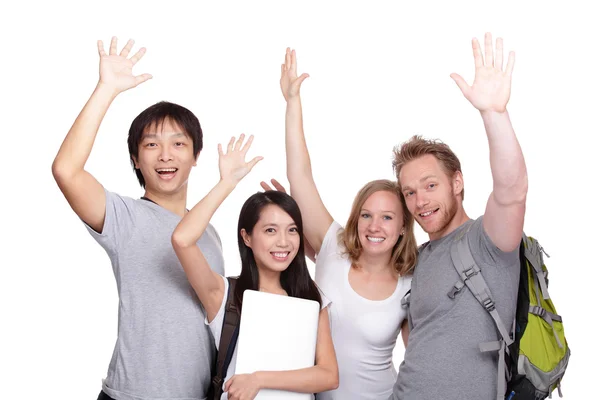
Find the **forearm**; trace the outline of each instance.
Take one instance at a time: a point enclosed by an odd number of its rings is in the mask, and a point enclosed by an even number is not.
[[[206,229],[212,217],[217,209],[225,199],[234,189],[236,185],[228,181],[220,180],[214,188],[184,216],[176,228],[173,234],[173,241],[175,246],[182,247],[189,247],[194,246]]]
[[[520,146],[514,131],[507,111],[502,113],[492,112],[481,112],[488,140],[490,152],[490,161],[493,180],[493,191],[495,199],[501,204],[508,204],[523,203],[526,197],[528,184],[526,167],[524,157]]]
[[[317,393],[335,389],[338,385],[338,372],[319,365],[313,367],[289,371],[261,371],[255,372],[261,388],[266,389],[283,390],[302,393]]]
[[[312,172],[310,158],[304,135],[302,109],[300,97],[299,95],[288,100],[286,109],[285,128],[286,133],[285,138],[287,165],[287,176],[291,185],[298,184],[305,178],[312,178]]]
[[[76,173],[83,170],[91,151],[100,125],[110,105],[117,94],[114,90],[99,83],[90,98],[78,116],[62,144],[53,164],[53,172],[58,173],[69,174]]]

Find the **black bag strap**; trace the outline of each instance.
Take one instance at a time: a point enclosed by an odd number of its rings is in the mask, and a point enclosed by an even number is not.
[[[240,313],[234,302],[235,289],[237,281],[237,277],[227,277],[229,285],[225,307],[225,311],[219,346],[217,354],[216,369],[215,374],[212,379],[212,400],[219,400],[223,392],[222,388],[224,379],[226,376],[228,367],[231,361],[238,337],[239,333]]]

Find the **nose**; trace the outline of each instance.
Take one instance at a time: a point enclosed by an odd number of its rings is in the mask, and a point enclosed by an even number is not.
[[[371,220],[368,226],[368,230],[371,232],[376,232],[380,230],[381,222],[380,218],[371,218]]]
[[[171,152],[170,146],[161,146],[161,150],[159,156],[159,160],[163,162],[167,162],[173,160],[173,158]]]
[[[419,209],[423,208],[429,204],[429,200],[426,195],[419,191],[418,190],[415,194],[416,198],[416,205]]]
[[[277,238],[277,240],[276,245],[279,247],[284,248],[288,247],[289,240],[288,236],[286,232],[280,232]]]

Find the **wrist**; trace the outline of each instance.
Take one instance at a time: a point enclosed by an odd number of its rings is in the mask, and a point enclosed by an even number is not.
[[[221,178],[218,184],[219,186],[228,191],[228,193],[234,190],[237,185],[238,182],[231,178]]]
[[[115,87],[105,83],[98,81],[95,91],[96,93],[104,95],[111,98],[112,99],[116,98],[120,91],[116,88]]]
[[[255,372],[251,373],[256,383],[259,388],[260,389],[258,390],[266,388],[265,387],[263,380],[263,377],[259,370]]]

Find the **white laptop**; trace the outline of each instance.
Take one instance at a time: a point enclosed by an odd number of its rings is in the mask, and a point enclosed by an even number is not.
[[[257,371],[268,371],[291,370],[314,366],[319,315],[320,308],[318,302],[314,301],[250,290],[244,290],[239,335],[237,345],[237,357],[235,369],[235,374],[251,373]],[[261,390],[256,397],[257,400],[273,399],[284,400],[307,400],[315,398],[312,394],[296,393],[274,390]]]

